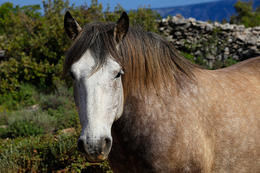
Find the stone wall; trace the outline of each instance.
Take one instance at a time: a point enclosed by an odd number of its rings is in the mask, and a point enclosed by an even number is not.
[[[169,17],[166,19],[162,19],[159,23],[159,31],[170,41],[174,44],[177,49],[181,51],[186,52],[192,55],[196,58],[201,58],[208,65],[212,68],[216,62],[224,62],[229,59],[237,60],[238,61],[246,59],[260,55],[260,27],[246,28],[242,25],[225,24],[221,24],[217,22],[211,23],[200,21],[198,21],[193,18],[186,19],[179,15],[173,17]]]

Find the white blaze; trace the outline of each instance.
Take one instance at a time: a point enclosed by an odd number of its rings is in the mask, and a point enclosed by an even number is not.
[[[111,57],[107,57],[107,60],[103,66],[96,72],[92,73],[95,66],[96,62],[89,49],[79,60],[72,65],[71,71],[75,77],[74,86],[74,91],[75,101],[79,109],[79,114],[82,130],[80,138],[90,143],[94,143],[101,138],[105,136],[111,137],[111,127],[113,122],[121,116],[123,109],[123,90],[121,77],[117,78],[114,77],[121,71],[121,66],[115,61]]]

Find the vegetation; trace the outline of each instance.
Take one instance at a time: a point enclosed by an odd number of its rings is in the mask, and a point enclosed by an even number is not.
[[[234,7],[235,7],[237,14],[232,16],[230,22],[236,24],[242,24],[246,26],[244,27],[249,27],[260,26],[260,6],[256,8],[256,10],[253,9],[253,2],[252,0],[248,2],[244,1],[238,0]]]
[[[0,49],[5,50],[6,54],[4,58],[0,60],[0,93],[15,92],[20,89],[21,83],[29,83],[45,91],[53,90],[57,84],[63,79],[62,75],[62,66],[65,52],[68,48],[71,42],[67,37],[64,31],[63,24],[64,11],[69,10],[74,14],[81,25],[95,21],[116,21],[124,9],[118,5],[112,13],[108,7],[104,12],[102,5],[95,0],[88,6],[87,4],[79,7],[69,6],[68,0],[49,0],[44,2],[43,0],[44,14],[41,14],[39,5],[27,6],[20,7],[18,6],[14,7],[12,3],[5,3],[0,6]],[[136,11],[130,11],[129,14],[131,25],[139,25],[150,31],[157,31],[157,26],[155,19],[159,19],[159,15],[150,9],[141,8]]]
[[[98,172],[111,172],[108,163],[106,162],[99,164],[91,164],[87,162],[83,154],[79,153],[76,145],[80,130],[79,122],[72,94],[72,89],[68,89],[64,87],[57,87],[56,93],[44,94],[38,92],[35,87],[27,84],[21,86],[22,90],[18,92],[19,95],[20,93],[30,91],[30,93],[26,95],[31,97],[25,97],[21,100],[13,100],[13,102],[6,104],[1,104],[0,119],[0,172],[49,172],[53,171],[74,172],[87,172],[90,170]]]
[[[0,140],[0,172],[49,172],[53,171],[68,172],[104,172],[111,173],[109,166],[107,162],[100,164],[91,164],[87,162],[83,154],[78,151],[75,144],[77,141],[77,135],[66,135],[62,134],[58,135],[53,135],[47,134],[34,137],[33,136],[22,138]]]

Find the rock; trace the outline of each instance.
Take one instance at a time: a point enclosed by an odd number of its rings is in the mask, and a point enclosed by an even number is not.
[[[206,29],[205,27],[206,31],[212,31],[213,30],[213,26],[210,24],[206,24]]]
[[[227,46],[224,50],[225,54],[229,54],[229,48]]]
[[[232,57],[232,59],[237,60],[239,60],[239,56],[235,55]]]
[[[222,25],[220,23],[216,22],[215,21],[213,25],[215,26],[213,27],[220,27]]]
[[[167,18],[163,18],[162,21],[163,23],[167,23],[168,22],[168,18],[166,19]]]
[[[214,56],[209,54],[206,58],[206,59],[213,60],[216,58]]]
[[[227,57],[232,57],[237,60],[241,60],[243,59],[260,55],[260,27],[246,28],[242,25],[236,25],[227,23],[223,24],[215,22],[213,24],[201,21],[191,18],[186,19],[180,15],[178,15],[173,17],[169,17],[160,21],[159,22],[159,30],[164,36],[165,34],[166,39],[174,43],[175,47],[180,50],[191,50],[190,54],[192,54],[196,57],[204,57],[206,61],[209,65],[214,63],[216,61],[224,61]]]
[[[34,104],[36,105],[33,105],[27,108],[28,111],[34,112],[40,109],[40,105],[38,104]]]
[[[175,32],[174,35],[177,36],[181,36],[182,34],[182,33],[178,31],[179,32]]]
[[[59,134],[63,135],[67,135],[69,136],[75,134],[76,134],[76,132],[75,128],[69,128],[61,130]]]
[[[201,51],[197,50],[194,54],[196,56],[197,56],[201,55]]]
[[[172,36],[168,36],[167,35],[166,40],[170,42],[173,41],[173,40]]]
[[[9,128],[8,127],[7,125],[0,125],[0,128],[5,129]]]
[[[256,31],[260,31],[260,26],[256,27],[252,28]]]
[[[191,22],[189,23],[196,22],[196,19],[194,18],[188,18],[188,21]]]
[[[164,27],[160,27],[159,30],[161,32],[165,30],[165,28]]]

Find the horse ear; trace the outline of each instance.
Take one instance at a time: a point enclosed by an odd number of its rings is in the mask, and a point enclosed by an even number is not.
[[[129,27],[129,18],[126,12],[123,12],[119,20],[118,20],[116,25],[114,29],[114,37],[117,43],[118,43],[123,39],[127,32]]]
[[[69,37],[73,40],[75,39],[82,29],[75,19],[72,16],[69,11],[67,11],[64,18],[64,27],[66,32]]]

